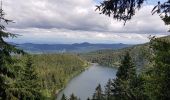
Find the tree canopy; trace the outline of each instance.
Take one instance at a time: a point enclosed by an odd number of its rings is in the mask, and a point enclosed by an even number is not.
[[[12,79],[16,78],[15,77],[13,70],[13,66],[15,62],[12,58],[11,54],[13,53],[14,54],[24,54],[24,52],[23,51],[18,49],[13,45],[10,44],[3,39],[6,38],[13,38],[17,36],[16,34],[13,34],[9,32],[7,32],[5,25],[4,27],[5,22],[7,24],[11,22],[12,22],[12,20],[6,19],[5,15],[6,15],[2,8],[2,3],[1,1],[0,16],[0,99],[4,99],[4,100],[8,98],[8,100],[10,95],[11,95],[9,91],[10,91],[12,82]]]
[[[121,21],[121,20],[125,21],[126,24],[126,21],[130,20],[135,14],[136,10],[139,10],[144,2],[148,0],[104,0],[104,1],[100,3],[100,4],[96,6],[96,10],[99,10],[101,15],[102,14],[103,14],[110,17],[114,17],[113,18]],[[152,14],[159,13],[160,15],[160,16],[167,26],[168,25],[170,24],[170,0],[166,0],[168,1],[166,2],[161,3],[160,1],[156,1],[158,2],[156,6],[155,6],[151,12]]]

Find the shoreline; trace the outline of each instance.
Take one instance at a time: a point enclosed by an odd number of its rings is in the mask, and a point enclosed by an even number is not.
[[[56,90],[55,95],[55,97],[56,99],[59,94],[67,85],[72,79],[86,70],[90,68],[90,66],[95,65],[93,64],[97,64],[98,63],[93,63],[87,62],[87,67],[86,67],[83,69],[77,72],[70,77],[67,81],[65,85],[65,86],[60,89]]]

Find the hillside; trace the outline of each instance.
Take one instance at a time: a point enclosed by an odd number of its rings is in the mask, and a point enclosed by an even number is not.
[[[149,43],[144,43],[146,44],[134,45],[134,46],[121,49],[115,50],[110,49],[104,50],[99,50],[92,52],[91,52],[84,54],[80,54],[81,57],[86,60],[94,63],[99,63],[101,65],[114,67],[119,65],[122,57],[123,57],[126,51],[130,52],[130,54],[132,57],[136,65],[139,69],[144,66],[147,67],[145,66],[150,66],[149,62],[150,54],[150,50]],[[162,38],[167,40],[165,41],[170,41],[170,36],[165,36],[167,37],[162,37]]]
[[[32,53],[79,53],[90,52],[98,50],[107,49],[119,49],[131,46],[132,45],[124,44],[119,43],[121,44],[93,44],[86,42],[82,43],[68,44],[35,44],[31,43],[17,44],[17,47],[23,49],[25,51]]]
[[[47,97],[51,97],[51,95],[54,95],[57,91],[55,90],[59,90],[65,86],[69,80],[77,74],[84,70],[88,65],[87,62],[86,62],[82,60],[78,57],[74,55],[62,54],[43,54],[39,55],[32,55],[33,67],[34,65],[38,74],[42,90],[42,93]],[[13,58],[15,58],[19,61],[22,61],[17,65],[22,67],[26,61],[26,57],[24,56],[16,56]],[[17,70],[16,72],[20,72],[21,71]],[[18,69],[20,68],[16,68]]]
[[[148,56],[149,48],[148,44],[145,44],[141,45],[137,45],[135,46],[122,49],[114,50],[99,50],[97,51],[84,54],[79,55],[84,59],[91,62],[95,63],[99,63],[101,65],[114,67],[119,65],[122,58],[127,51],[129,51],[134,61],[138,67],[144,66],[148,64],[148,59],[147,61]]]

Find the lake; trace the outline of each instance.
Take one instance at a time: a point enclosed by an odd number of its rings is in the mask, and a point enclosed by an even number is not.
[[[57,99],[58,100],[60,100],[63,94],[64,93],[68,98],[73,92],[74,94],[75,95],[82,100],[86,100],[89,96],[90,97],[90,99],[95,91],[95,89],[98,85],[100,83],[102,87],[103,90],[104,88],[104,87],[108,80],[111,79],[115,78],[116,73],[117,69],[115,68],[106,67],[100,66],[98,64],[94,64],[92,65],[87,69],[83,72],[77,76],[70,80],[66,87],[58,94]]]

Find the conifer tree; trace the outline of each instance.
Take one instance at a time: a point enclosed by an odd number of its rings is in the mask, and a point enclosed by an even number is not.
[[[130,56],[129,52],[126,52],[126,53],[122,61],[121,60],[121,64],[120,67],[119,67],[116,75],[118,79],[125,80],[127,80],[136,76],[136,69],[131,57]]]
[[[95,94],[94,92],[92,100],[104,100],[104,97],[102,89],[100,84],[96,87]]]
[[[10,89],[13,82],[12,82],[15,77],[13,70],[13,67],[14,61],[11,56],[11,53],[15,54],[19,54],[24,53],[23,51],[18,49],[13,45],[10,44],[5,41],[4,42],[4,38],[13,38],[17,36],[16,34],[13,34],[9,32],[7,32],[5,25],[4,27],[5,22],[7,24],[13,21],[11,20],[9,20],[5,18],[5,14],[6,15],[3,9],[2,8],[2,2],[1,0],[0,16],[0,99],[3,99],[4,100],[8,98],[13,94],[10,93]]]
[[[70,98],[69,100],[78,100],[78,99],[73,93],[72,95],[71,93]]]
[[[36,71],[34,66],[33,65],[32,61],[31,56],[28,55],[27,62],[26,60],[26,65],[23,72],[21,79],[22,90],[23,89],[26,91],[28,91],[26,92],[32,95],[28,95],[28,94],[24,96],[24,98],[29,99],[41,99],[41,94],[40,92],[41,88],[39,79]]]
[[[170,77],[169,79],[170,73],[170,41],[168,39],[164,38],[152,38],[151,41],[151,47],[153,51],[154,55],[152,64],[153,63],[154,63],[153,67],[152,72],[150,75],[151,79],[147,81],[147,88],[146,88],[148,92],[146,93],[150,94],[149,96],[155,100],[169,100],[170,98]]]
[[[136,75],[135,65],[134,64],[131,57],[130,58],[130,54],[127,52],[125,56],[124,57],[124,58],[121,63],[121,66],[119,67],[116,75],[117,77],[118,78],[114,79],[114,81],[112,85],[113,85],[113,95],[116,100],[133,100],[135,97],[133,93],[131,91],[130,85],[133,80],[135,79]]]
[[[66,98],[65,94],[63,94],[61,100],[67,100],[67,96]]]
[[[150,1],[148,0],[102,0],[104,1],[100,3],[100,4],[96,6],[96,10],[99,10],[101,15],[102,14],[103,14],[110,17],[111,15],[114,19],[121,20],[125,21],[125,23],[129,20],[135,15],[137,9],[138,10],[139,10],[145,1]],[[167,0],[162,3],[158,0],[156,1],[156,0],[154,1],[157,2],[157,4],[153,9],[151,12],[153,13],[151,14],[158,13],[160,14],[160,16],[165,23],[165,24],[169,25],[170,23],[170,10],[169,12],[170,6],[170,0]]]
[[[111,79],[109,79],[105,87],[105,92],[104,96],[105,94],[105,99],[108,100],[112,100],[113,98],[112,92],[113,86],[112,88],[112,83]]]
[[[18,78],[16,78],[16,80],[14,84],[15,84],[14,87],[12,87],[10,91],[8,91],[12,93],[12,97],[8,98],[9,100],[13,100],[15,98],[18,100],[38,100],[43,99],[43,97],[41,93],[41,88],[40,84],[39,79],[35,70],[34,66],[32,65],[32,61],[30,56],[29,55],[25,64],[26,65],[22,67],[24,68],[22,69]]]

